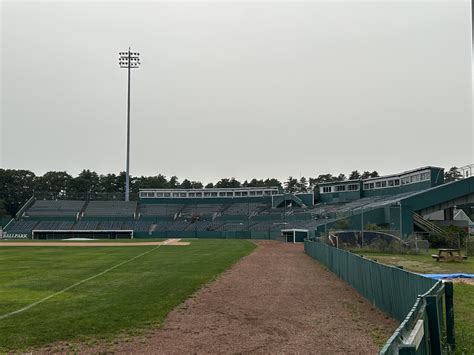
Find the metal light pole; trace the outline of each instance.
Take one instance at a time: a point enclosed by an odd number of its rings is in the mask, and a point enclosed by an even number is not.
[[[127,52],[119,52],[119,62],[120,68],[124,68],[128,69],[128,87],[127,110],[127,141],[126,164],[126,172],[125,195],[125,201],[129,201],[129,192],[130,174],[129,170],[130,150],[130,89],[131,73],[131,69],[139,68],[140,64],[139,53],[137,52],[130,52],[130,46]]]

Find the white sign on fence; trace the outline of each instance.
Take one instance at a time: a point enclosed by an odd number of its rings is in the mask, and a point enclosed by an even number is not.
[[[0,239],[27,239],[29,238],[28,234],[18,233],[2,233],[4,234],[0,235]]]

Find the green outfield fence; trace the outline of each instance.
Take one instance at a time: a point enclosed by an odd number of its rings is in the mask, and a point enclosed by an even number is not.
[[[281,231],[191,231],[162,231],[146,232],[134,231],[134,238],[187,238],[191,239],[195,238],[210,239],[247,239],[270,240],[278,240],[281,236]]]
[[[355,288],[358,292],[378,308],[402,323],[381,350],[379,354],[441,354],[449,348],[454,349],[453,291],[452,284],[438,281],[394,267],[381,264],[344,250],[338,249],[321,242],[305,240],[305,252],[325,266]]]

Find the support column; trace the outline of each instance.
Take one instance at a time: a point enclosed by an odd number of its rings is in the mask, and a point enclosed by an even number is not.
[[[444,220],[447,221],[452,221],[454,217],[454,207],[449,207],[451,208],[444,209]]]

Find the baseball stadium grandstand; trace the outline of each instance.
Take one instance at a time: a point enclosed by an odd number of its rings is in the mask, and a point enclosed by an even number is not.
[[[204,238],[240,238],[273,239],[279,237],[283,230],[306,230],[306,236],[312,237],[338,227],[343,220],[349,229],[363,229],[369,224],[374,224],[402,238],[419,231],[432,232],[440,228],[425,217],[435,211],[444,211],[445,220],[453,219],[454,208],[472,204],[474,200],[474,177],[467,177],[459,181],[444,183],[443,168],[423,167],[402,173],[367,179],[340,181],[320,184],[315,190],[308,193],[284,193],[280,187],[244,188],[164,189],[140,189],[138,201],[115,201],[42,200],[33,196],[4,228],[3,238],[69,238],[78,236],[92,238],[169,237]]]

